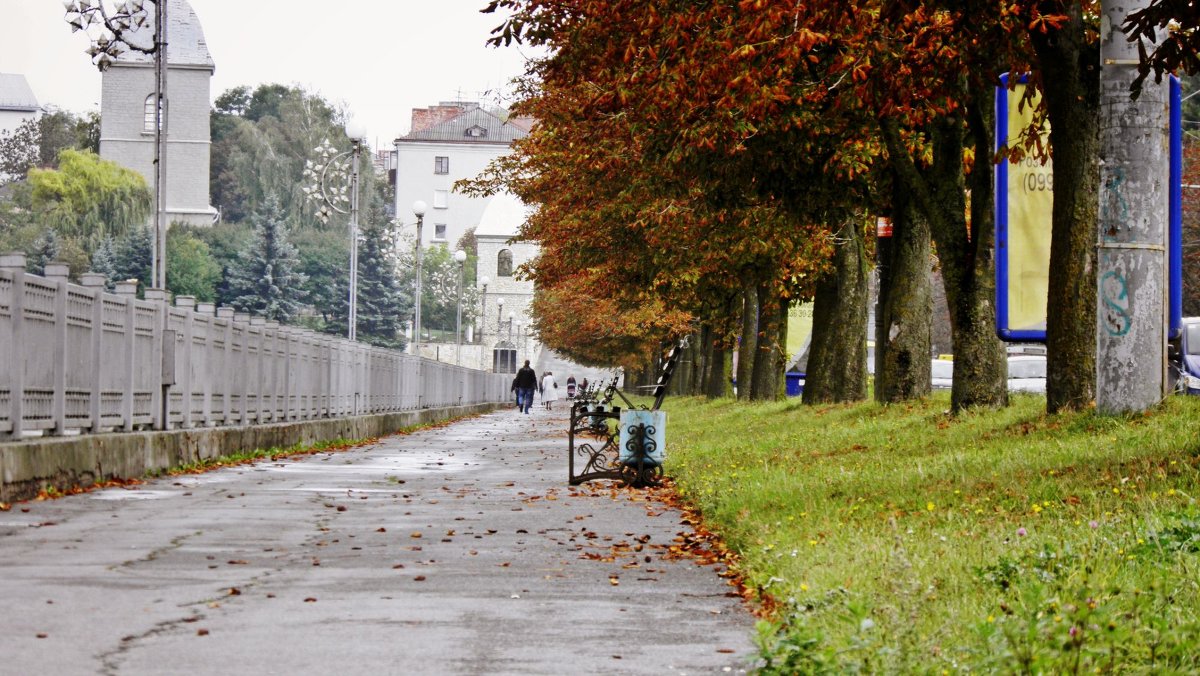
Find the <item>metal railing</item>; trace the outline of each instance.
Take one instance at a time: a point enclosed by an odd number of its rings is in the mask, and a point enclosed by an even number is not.
[[[24,272],[25,257],[19,253],[0,255],[0,438],[15,439],[33,433],[47,435],[255,424],[316,419],[508,401],[510,377],[441,363],[308,330],[284,326],[181,296],[170,307],[162,290],[147,289],[145,301],[135,298],[136,282],[118,283],[115,293],[105,292],[103,276],[87,272],[79,285],[68,282],[66,265],[47,264],[44,277]]]

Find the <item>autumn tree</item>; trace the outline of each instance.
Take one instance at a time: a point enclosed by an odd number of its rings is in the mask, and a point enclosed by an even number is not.
[[[555,54],[536,68],[538,93],[517,109],[541,121],[522,147],[535,162],[522,168],[531,181],[545,180],[547,199],[533,199],[543,213],[577,182],[578,199],[572,208],[546,215],[547,220],[561,220],[588,204],[587,220],[619,228],[633,222],[637,231],[617,234],[624,262],[647,260],[644,273],[654,281],[674,276],[707,282],[704,296],[670,296],[674,303],[725,315],[736,306],[747,328],[742,331],[741,392],[763,400],[781,395],[785,322],[788,299],[812,291],[816,274],[826,266],[801,258],[800,251],[816,243],[846,245],[857,255],[851,269],[864,288],[861,227],[843,229],[853,218],[855,172],[822,172],[826,164],[841,162],[835,143],[819,144],[802,124],[808,121],[826,131],[815,106],[792,117],[772,115],[785,99],[787,85],[762,87],[766,72],[743,76],[750,67],[769,69],[771,49],[733,53],[730,40],[760,41],[789,55],[802,54],[819,38],[807,30],[795,30],[792,13],[768,10],[760,17],[720,3],[704,3],[684,10],[669,3],[579,3],[569,13],[550,3],[493,3],[516,11],[500,33],[549,45]],[[832,346],[849,345],[839,379],[829,379],[832,399],[860,399],[865,391],[865,312],[861,324],[838,324],[830,336]],[[721,340],[737,331],[722,320]],[[631,248],[650,241],[645,258]],[[840,206],[819,198],[841,196]],[[616,220],[604,217],[611,211],[623,212]],[[703,240],[688,235],[690,229],[703,233]],[[538,144],[558,144],[551,153]],[[595,239],[587,247],[602,250]],[[693,31],[706,38],[691,40]]]

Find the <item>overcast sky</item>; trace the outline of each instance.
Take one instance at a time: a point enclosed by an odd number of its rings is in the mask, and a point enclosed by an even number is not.
[[[478,13],[487,0],[342,0],[338,2],[307,0],[189,0],[199,18],[216,65],[211,92],[213,98],[231,87],[267,83],[297,84],[347,108],[351,115],[366,126],[372,147],[389,147],[393,137],[409,131],[410,109],[461,98],[495,104],[508,102],[509,81],[523,71],[524,55],[515,47],[495,49],[484,45],[490,31],[502,17]],[[83,51],[90,45],[84,33],[73,33],[64,20],[62,0],[0,0],[0,72],[24,74],[40,103],[79,113],[99,108],[101,76]]]

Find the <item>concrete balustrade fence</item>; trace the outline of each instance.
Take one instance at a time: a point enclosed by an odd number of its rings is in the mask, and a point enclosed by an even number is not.
[[[85,273],[79,286],[68,281],[66,265],[47,264],[44,277],[26,273],[23,254],[0,254],[0,438],[19,439],[37,432],[44,436],[122,431],[203,428],[301,421],[503,402],[508,399],[511,376],[467,369],[240,314],[183,296],[169,306],[164,291],[149,289],[144,300],[137,299],[135,282],[118,283],[114,294],[105,291],[102,275]]]

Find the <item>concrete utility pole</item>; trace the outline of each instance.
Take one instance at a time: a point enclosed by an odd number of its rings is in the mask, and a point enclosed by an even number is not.
[[[1101,43],[1100,160],[1101,177],[1097,248],[1097,373],[1096,402],[1099,412],[1116,413],[1146,410],[1163,400],[1166,389],[1166,239],[1168,215],[1168,86],[1148,79],[1137,101],[1130,99],[1130,86],[1137,73],[1138,55],[1136,42],[1130,43],[1120,28],[1126,16],[1150,4],[1150,0],[1103,0],[1102,5]]]
[[[166,289],[166,280],[167,182],[167,139],[169,131],[168,124],[168,90],[167,85],[169,68],[167,36],[168,22],[166,0],[154,0],[155,12],[155,43],[154,50],[155,88],[155,127],[154,131],[155,157],[155,188],[154,201],[155,215],[152,260],[153,288]]]

